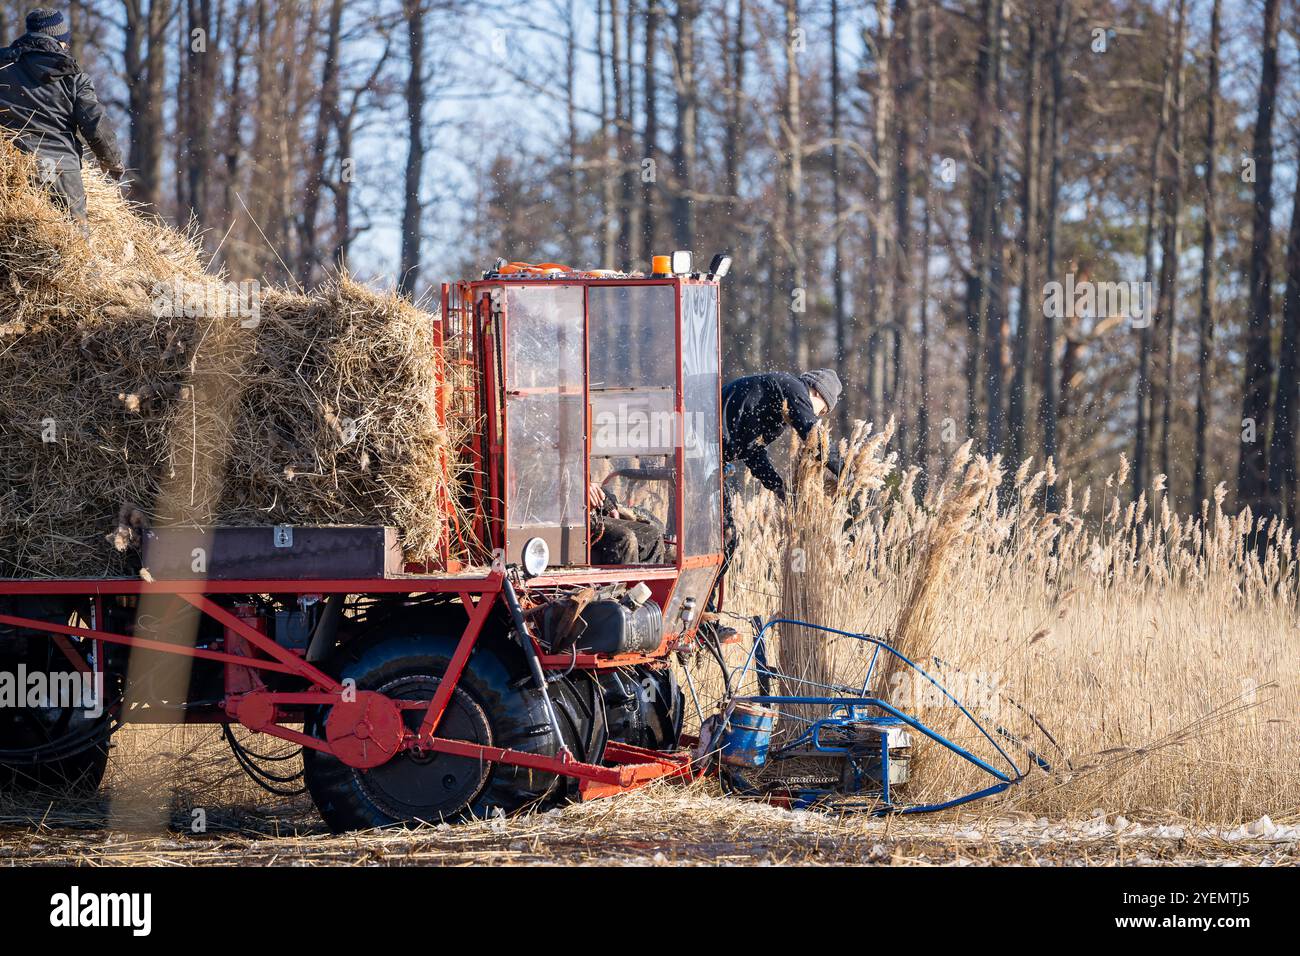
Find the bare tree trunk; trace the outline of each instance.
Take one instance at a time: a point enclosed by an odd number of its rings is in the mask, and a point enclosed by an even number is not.
[[[1286,259],[1287,280],[1283,308],[1282,348],[1280,352],[1274,426],[1269,458],[1269,499],[1277,514],[1294,524],[1296,516],[1296,417],[1300,402],[1300,362],[1297,358],[1296,344],[1300,342],[1300,186],[1296,187],[1294,196]]]
[[[915,143],[912,131],[916,77],[914,73],[914,49],[917,33],[911,0],[894,0],[894,34],[897,47],[897,64],[894,75],[892,112],[895,126],[895,153],[894,198],[895,227],[893,321],[894,326],[892,384],[888,410],[897,420],[896,446],[903,457],[908,454],[910,435],[908,426],[912,402],[907,400],[908,376],[907,344],[913,335],[912,322],[913,287],[912,282],[913,252],[911,210],[911,189],[916,163]]]
[[[1151,480],[1151,425],[1152,421],[1151,370],[1154,339],[1151,317],[1145,315],[1139,333],[1139,363],[1135,397],[1136,403],[1135,440],[1132,473],[1132,498],[1138,499]],[[1158,125],[1151,152],[1144,247],[1144,284],[1149,289],[1155,279],[1155,246],[1164,144],[1168,126],[1171,94],[1172,44],[1170,25],[1166,16],[1165,25],[1164,60]]]
[[[294,164],[303,151],[299,121],[303,108],[299,64],[302,53],[300,37],[315,32],[314,10],[297,0],[284,0],[275,4],[257,3],[256,86],[242,110],[244,117],[252,115],[254,130],[251,154],[253,174],[248,181],[248,204],[252,220],[246,245],[253,274],[285,282],[296,280],[295,259],[298,224],[295,212],[295,188],[298,182]]]
[[[865,321],[868,325],[867,360],[868,417],[879,425],[885,417],[885,363],[881,348],[887,325],[881,321],[882,302],[888,302],[887,286],[893,275],[888,262],[888,217],[883,210],[887,209],[889,190],[888,140],[891,127],[890,106],[893,92],[891,86],[892,29],[889,3],[885,0],[875,0],[877,25],[875,35],[870,39],[874,56],[875,75],[872,88],[873,128],[870,171],[867,196],[869,238]]]
[[[1005,373],[1003,355],[1006,315],[1005,272],[1005,249],[1003,235],[1002,126],[1000,118],[1005,112],[1005,95],[1004,60],[1005,0],[994,0],[997,9],[992,68],[995,108],[991,139],[991,162],[989,166],[989,228],[987,246],[989,253],[986,334],[986,382],[987,414],[986,452],[989,456],[1002,453],[1004,416],[1003,395]]]
[[[347,169],[340,168],[339,175],[334,193],[334,245],[331,258],[335,268],[345,269],[351,246],[352,232],[350,209],[353,173],[350,164]],[[337,118],[336,134],[339,165],[352,161],[354,114],[340,112]]]
[[[426,98],[424,52],[426,39],[425,0],[403,0],[403,12],[408,34],[408,52],[409,64],[406,91],[406,109],[408,133],[408,152],[405,170],[405,198],[401,229],[401,256],[399,293],[411,297],[420,278],[423,204],[420,197],[426,147],[423,131],[423,121]]]
[[[610,71],[607,67],[606,38],[606,0],[597,0],[596,63],[599,79],[599,113],[600,127],[599,138],[601,165],[601,211],[599,235],[599,260],[603,269],[613,269],[617,226],[615,214],[618,163],[612,151],[615,147],[611,129],[615,124],[612,116],[610,92]],[[617,36],[617,27],[612,32]]]
[[[326,45],[320,76],[320,92],[316,125],[307,172],[303,203],[299,268],[299,282],[304,286],[311,285],[314,273],[321,264],[318,237],[318,221],[323,191],[327,188],[326,177],[329,137],[337,129],[339,101],[339,61],[343,14],[346,0],[331,0],[326,35]]]
[[[139,145],[140,163],[136,170],[142,179],[142,195],[151,207],[157,208],[161,200],[163,175],[162,170],[163,144],[167,140],[163,112],[167,66],[167,34],[174,12],[174,0],[151,0],[148,13],[147,52],[145,58],[145,98],[141,107],[147,119],[147,134]]]
[[[975,75],[976,112],[972,122],[971,140],[973,152],[969,207],[969,235],[970,269],[967,280],[965,309],[968,341],[966,363],[967,432],[969,437],[977,437],[980,429],[979,386],[987,304],[987,286],[991,254],[989,241],[992,229],[992,205],[991,174],[993,162],[992,128],[996,121],[994,65],[1000,38],[1000,0],[981,0],[980,14],[981,28]]]
[[[644,40],[644,78],[643,82],[644,130],[643,134],[645,159],[649,165],[649,174],[642,173],[643,193],[642,197],[643,211],[642,215],[644,267],[649,268],[649,257],[656,252],[656,193],[658,186],[658,91],[657,68],[658,29],[662,14],[659,0],[647,0]]]
[[[934,0],[925,0],[923,72],[924,78],[924,116],[920,150],[926,173],[922,178],[922,234],[919,321],[919,397],[917,408],[916,458],[921,469],[920,490],[924,493],[929,484],[930,450],[930,343],[929,320],[930,292],[930,259],[932,234],[931,187],[930,171],[933,160],[931,153],[932,129],[934,122],[935,73]]]
[[[1263,35],[1261,45],[1262,66],[1252,153],[1255,169],[1254,208],[1249,276],[1249,314],[1246,337],[1242,411],[1243,431],[1253,430],[1253,441],[1243,439],[1238,470],[1238,505],[1275,512],[1275,504],[1266,502],[1271,389],[1273,373],[1271,306],[1272,199],[1273,154],[1272,129],[1278,82],[1278,34],[1281,0],[1265,0]]]
[[[201,228],[207,226],[211,215],[210,200],[210,181],[212,174],[212,143],[210,123],[214,110],[219,52],[214,42],[214,14],[212,0],[188,0],[189,30],[186,47],[190,73],[186,101],[186,126],[187,136],[185,169],[187,200],[191,211]],[[194,35],[196,30],[203,31],[199,36]]]
[[[1173,412],[1172,399],[1176,377],[1176,330],[1178,297],[1177,280],[1182,237],[1181,220],[1183,194],[1184,58],[1185,12],[1186,0],[1178,0],[1175,26],[1171,134],[1171,147],[1168,168],[1159,294],[1156,314],[1163,330],[1163,374],[1162,378],[1160,460],[1162,474],[1171,475],[1170,449]]]
[[[633,267],[633,218],[634,172],[631,137],[632,96],[631,91],[631,40],[630,27],[633,21],[630,10],[625,11],[618,0],[610,0],[612,35],[612,80],[616,134],[616,167],[619,171],[617,213],[618,222],[614,268],[628,269]],[[620,20],[629,31],[626,35],[620,33]]]
[[[171,0],[145,0],[123,0],[124,18],[124,60],[128,89],[128,107],[132,122],[130,134],[129,161],[133,173],[132,198],[148,208],[158,210],[162,190],[163,98],[166,64],[166,30],[171,18]]]
[[[740,173],[746,154],[746,106],[744,95],[749,50],[747,9],[749,0],[736,0],[733,37],[731,45],[727,97],[724,170],[727,201],[726,221],[739,227],[743,220],[740,192]],[[738,311],[747,315],[742,336],[738,336],[734,346],[737,369],[747,370],[763,358],[762,347],[763,331],[771,322],[764,320],[772,314],[769,308],[754,309],[752,292],[747,303],[743,297],[737,301]],[[729,236],[731,251],[744,255],[742,261],[750,268],[756,268],[757,262],[752,250],[740,245],[740,237]]]
[[[1051,101],[1046,123],[1046,141],[1048,177],[1045,216],[1045,274],[1049,281],[1058,281],[1058,234],[1061,168],[1061,112],[1064,93],[1064,46],[1071,14],[1069,0],[1056,0],[1049,55]],[[1058,344],[1056,317],[1051,310],[1044,310],[1043,316],[1040,415],[1042,426],[1042,446],[1044,459],[1054,459],[1058,453],[1059,382],[1056,356]],[[1050,485],[1046,490],[1048,508],[1055,508],[1055,487]]]
[[[796,296],[806,305],[807,297],[806,251],[803,220],[803,126],[800,73],[795,38],[799,23],[798,0],[784,0],[785,30],[784,40],[785,58],[785,93],[783,105],[784,146],[785,240],[786,280],[782,291],[786,297]],[[789,323],[789,348],[791,359],[798,369],[808,367],[809,349],[803,335],[805,320],[799,313],[793,313]]]
[[[626,113],[624,118],[625,162],[622,202],[627,216],[626,258],[624,269],[636,269],[646,254],[641,247],[642,230],[641,219],[642,210],[637,191],[640,172],[640,160],[636,146],[636,131],[635,121],[638,100],[636,58],[639,24],[643,29],[644,21],[637,13],[637,0],[625,0],[625,45],[624,73],[626,88]]]
[[[697,144],[698,96],[695,56],[695,28],[699,10],[699,0],[678,0],[676,21],[675,54],[676,121],[673,156],[673,188],[672,207],[674,239],[677,248],[692,249],[695,237],[695,213],[694,209],[695,163]]]
[[[224,233],[231,226],[236,206],[240,161],[243,151],[243,144],[240,132],[244,76],[244,48],[249,32],[246,28],[248,10],[246,0],[234,0],[234,7],[227,19],[224,15],[221,19],[223,41],[227,40],[226,31],[230,32],[231,67],[229,84],[225,91],[226,108],[224,136],[223,172],[224,176],[221,200],[222,221],[218,224]],[[233,261],[230,244],[223,244],[221,262],[233,270],[238,263]]]
[[[1211,16],[1208,74],[1204,191],[1204,221],[1202,237],[1202,259],[1198,332],[1198,375],[1194,459],[1195,463],[1192,504],[1195,509],[1206,499],[1208,487],[1207,435],[1211,408],[1211,364],[1216,311],[1216,234],[1217,226],[1216,185],[1218,150],[1218,121],[1220,25],[1220,0],[1213,0]]]
[[[725,132],[724,137],[724,187],[728,200],[728,221],[734,223],[739,210],[740,169],[745,129],[743,88],[745,83],[747,51],[746,40],[746,5],[749,0],[738,0],[734,25],[734,36],[730,51]]]
[[[280,26],[275,6],[267,0],[256,0],[254,7],[256,44],[250,60],[253,76],[245,99],[236,106],[233,122],[240,123],[239,114],[251,115],[252,135],[248,151],[249,173],[242,190],[236,187],[237,210],[247,209],[253,228],[245,230],[250,239],[259,233],[267,237],[264,243],[259,235],[256,241],[236,242],[242,265],[249,275],[263,276],[269,274],[271,251],[265,247],[274,242],[275,230],[267,215],[274,200],[274,177],[264,174],[275,142],[282,134],[272,104],[278,99],[274,93],[280,50]]]
[[[1020,245],[1021,263],[1020,292],[1008,416],[1009,459],[1012,465],[1019,465],[1028,455],[1028,391],[1030,379],[1030,344],[1035,320],[1031,317],[1038,299],[1037,251],[1038,245],[1040,144],[1039,139],[1041,116],[1039,38],[1041,11],[1037,0],[1031,0],[1027,12],[1028,32],[1026,56],[1026,94],[1024,112],[1024,137],[1020,195],[1021,215]]]
[[[193,205],[189,195],[189,180],[186,171],[193,143],[193,115],[188,103],[193,95],[194,77],[189,50],[189,25],[192,13],[193,0],[186,0],[184,18],[177,32],[177,66],[173,92],[174,100],[176,137],[174,154],[173,185],[175,192],[175,217],[178,222],[183,221]]]
[[[841,173],[842,99],[839,40],[840,22],[840,0],[830,0],[830,128],[831,144],[829,161],[832,192],[832,282],[833,322],[835,337],[835,365],[844,370],[848,355],[848,324],[844,268],[844,221]],[[850,422],[850,402],[841,402],[839,408],[840,429],[846,429]]]
[[[83,62],[87,44],[89,20],[86,1],[82,0],[75,0],[67,4],[67,16],[72,35],[69,47],[70,54],[79,62]],[[12,39],[16,39],[16,34],[11,34],[7,29],[7,11],[0,11],[0,43],[7,44]]]
[[[571,0],[566,3],[565,62],[565,106],[567,133],[567,162],[565,172],[565,179],[567,206],[566,215],[567,219],[564,237],[566,256],[570,263],[577,263],[581,257],[580,225],[585,228],[579,212],[580,194],[578,181],[579,149],[577,70],[578,44],[575,3]]]

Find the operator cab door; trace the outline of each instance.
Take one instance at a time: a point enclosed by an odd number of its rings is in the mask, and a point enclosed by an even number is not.
[[[588,290],[589,357],[592,446],[590,468],[591,479],[616,496],[621,507],[632,509],[639,519],[656,525],[664,532],[666,564],[676,564],[680,427],[677,397],[677,294],[674,285],[640,283],[625,285],[592,285]]]
[[[566,566],[585,565],[588,557],[585,475],[586,439],[584,382],[585,378],[585,304],[582,286],[520,284],[506,287],[504,344],[506,421],[506,561],[519,562],[526,541],[541,536],[549,545],[552,565]]]
[[[722,476],[720,411],[720,360],[721,348],[717,285],[712,283],[684,282],[681,301],[681,368],[684,418],[683,437],[684,474],[681,558],[682,575],[665,610],[665,628],[670,632],[679,626],[679,617],[689,605],[700,611],[706,606],[723,559],[722,520]]]

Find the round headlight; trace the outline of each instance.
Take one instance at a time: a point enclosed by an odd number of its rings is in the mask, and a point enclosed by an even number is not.
[[[542,537],[534,537],[527,541],[522,551],[522,563],[525,573],[531,577],[539,576],[546,571],[549,565],[549,546]]]

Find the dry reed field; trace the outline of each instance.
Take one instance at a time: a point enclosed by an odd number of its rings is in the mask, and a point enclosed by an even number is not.
[[[817,449],[805,449],[795,462],[796,504],[781,510],[770,496],[752,496],[743,507],[744,544],[735,571],[732,611],[808,621],[880,636],[973,702],[974,709],[1020,736],[1053,764],[1051,774],[1036,769],[1016,788],[987,802],[995,807],[1070,818],[1100,809],[1219,824],[1300,820],[1300,747],[1295,720],[1300,702],[1300,645],[1297,641],[1297,588],[1291,528],[1222,509],[1222,486],[1194,517],[1171,513],[1160,476],[1136,504],[1125,499],[1126,462],[1099,488],[1077,488],[1051,468],[1022,463],[1012,472],[961,447],[923,493],[916,469],[901,470],[886,452],[889,428],[874,436],[862,425],[845,447],[852,465],[835,487],[824,487]],[[871,648],[855,641],[788,627],[777,636],[779,663],[794,676],[859,686],[866,672]],[[896,667],[877,667],[872,688],[987,758],[994,754],[955,710]],[[972,769],[926,741],[913,764],[922,796],[931,798],[977,785]],[[1061,507],[1049,513],[1044,504],[1047,487],[1056,486]]]

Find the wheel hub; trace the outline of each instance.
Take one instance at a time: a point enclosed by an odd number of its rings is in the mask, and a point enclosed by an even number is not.
[[[389,761],[397,752],[401,743],[403,727],[401,716],[396,706],[388,697],[373,691],[358,691],[355,701],[338,703],[332,707],[326,723],[326,737],[335,755],[346,765],[361,769],[375,768]]]

